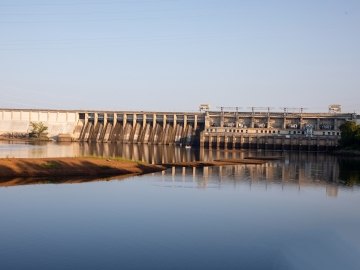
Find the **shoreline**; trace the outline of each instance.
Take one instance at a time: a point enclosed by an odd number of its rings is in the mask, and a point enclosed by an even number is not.
[[[90,179],[103,178],[115,176],[121,176],[140,175],[148,173],[158,172],[164,170],[165,168],[161,166],[131,161],[122,159],[110,158],[82,157],[68,157],[64,158],[0,158],[0,183],[10,179],[21,178],[34,178],[38,179],[43,178],[48,178],[52,179],[61,178],[75,178]]]

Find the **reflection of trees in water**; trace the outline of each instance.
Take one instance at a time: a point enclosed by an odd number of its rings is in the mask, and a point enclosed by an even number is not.
[[[339,178],[341,182],[348,186],[360,185],[360,159],[356,158],[340,158],[339,161]]]

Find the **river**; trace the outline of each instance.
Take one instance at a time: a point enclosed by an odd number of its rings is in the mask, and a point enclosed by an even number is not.
[[[42,184],[0,187],[0,263],[1,269],[355,269],[360,269],[360,200],[360,163],[358,159],[341,158],[323,153],[202,150],[160,146],[110,144],[61,144],[51,143],[36,145],[1,142],[0,147],[0,157],[119,156],[129,159],[152,163],[239,158],[247,156],[283,156],[281,160],[274,160],[262,165],[244,165],[196,168],[171,168],[163,172],[121,179],[84,183],[62,184]]]

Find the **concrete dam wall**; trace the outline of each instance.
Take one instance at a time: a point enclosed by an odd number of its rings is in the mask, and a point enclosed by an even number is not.
[[[177,113],[133,112],[100,112],[48,110],[40,110],[0,109],[0,135],[11,137],[26,137],[31,131],[31,123],[43,122],[48,128],[48,137],[56,140],[61,136],[66,136],[73,141],[90,142],[110,142],[133,143],[170,144],[195,145],[199,143],[200,134],[204,127],[205,118],[203,114],[197,113]]]
[[[19,137],[24,136],[31,131],[31,122],[43,122],[48,128],[47,132],[49,137],[53,138],[61,134],[73,134],[76,127],[78,123],[78,113],[73,111],[56,111],[38,110],[34,110],[0,109],[0,135],[6,136],[10,136]]]

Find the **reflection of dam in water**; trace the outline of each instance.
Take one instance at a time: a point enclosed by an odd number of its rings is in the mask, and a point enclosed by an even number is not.
[[[137,145],[122,144],[112,149],[109,144],[84,144],[83,152],[91,155],[100,156],[120,156],[127,159],[138,160],[155,164],[178,162],[186,162],[198,160],[205,161],[210,161],[218,159],[241,159],[246,157],[267,156],[276,156],[283,155],[283,159],[270,161],[265,164],[259,165],[243,165],[216,167],[192,168],[173,168],[166,170],[163,174],[176,176],[175,179],[179,176],[191,175],[205,179],[213,179],[220,182],[222,178],[245,181],[258,182],[268,182],[288,184],[296,184],[300,186],[313,185],[335,185],[340,184],[339,175],[339,165],[335,156],[311,153],[287,152],[277,152],[267,151],[263,152],[253,151],[224,151],[212,149],[205,149],[191,150],[173,146]]]
[[[250,189],[254,186],[267,189],[273,186],[284,188],[295,187],[300,190],[307,187],[314,187],[325,188],[327,196],[337,196],[339,184],[336,171],[329,172],[325,174],[313,173],[317,170],[308,173],[304,168],[292,166],[287,166],[283,164],[270,162],[262,165],[251,165],[247,164],[216,167],[204,167],[200,168],[182,167],[172,167],[162,172],[165,181],[172,182],[177,187],[188,187],[187,182],[191,181],[196,182],[196,186],[200,188],[214,188],[224,186],[242,186],[247,185]],[[327,177],[331,177],[328,181]]]
[[[199,152],[192,150],[174,146],[159,145],[139,144],[117,144],[85,143],[81,144],[80,155],[83,156],[89,155],[92,156],[115,157],[120,157],[131,160],[136,161],[140,161],[155,164],[167,163],[184,161],[192,161],[199,160]]]
[[[213,175],[220,179],[226,178],[235,181],[250,181],[253,183],[274,183],[297,184],[301,186],[308,185],[322,185],[327,184],[355,186],[360,183],[359,161],[347,160],[331,155],[320,153],[277,151],[235,150],[237,151],[200,148],[201,149],[187,149],[175,146],[140,144],[129,144],[77,143],[50,143],[38,145],[20,144],[10,144],[0,143],[0,157],[62,157],[85,156],[120,157],[131,160],[145,162],[154,164],[197,161],[212,161],[218,159],[242,159],[246,157],[269,156],[282,156],[283,158],[279,160],[273,160],[261,165],[243,165],[218,168],[219,167],[211,167],[202,169],[182,168],[178,168],[166,171],[165,174],[186,175],[194,173],[204,179],[211,180]]]

